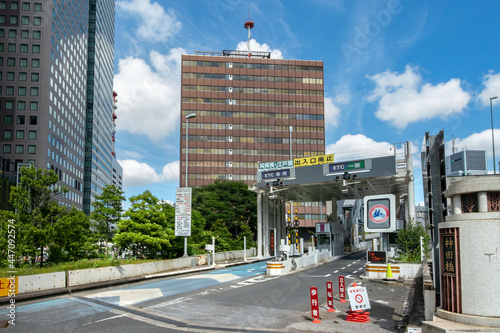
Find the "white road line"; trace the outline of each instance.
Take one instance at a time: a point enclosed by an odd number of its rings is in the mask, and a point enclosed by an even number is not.
[[[339,272],[339,270],[337,270],[332,273],[335,274]]]
[[[160,307],[167,306],[175,304],[186,301],[190,300],[193,298],[185,297],[181,297],[170,301],[161,303],[153,306],[151,306],[151,308],[155,308]]]
[[[349,267],[353,264],[348,264],[347,267]]]
[[[340,269],[342,270],[346,268],[346,267],[345,266]]]
[[[103,319],[88,323],[81,325],[84,326],[89,325],[105,321],[112,319],[114,319],[126,316],[128,314],[121,314],[123,315],[119,315]]]

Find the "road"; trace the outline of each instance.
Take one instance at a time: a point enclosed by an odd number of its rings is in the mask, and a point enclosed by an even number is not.
[[[299,331],[307,331],[320,328],[311,323],[309,299],[309,286],[318,286],[320,304],[326,305],[326,281],[332,280],[335,287],[339,275],[346,276],[346,285],[361,281],[360,276],[364,271],[365,253],[358,253],[311,268],[283,276],[266,276],[266,262],[261,262],[228,268],[105,288],[76,292],[68,295],[18,303],[16,309],[16,326],[11,326],[5,331],[32,332],[181,332],[189,331],[204,332],[212,331],[243,332],[276,331],[280,332]],[[394,332],[394,320],[390,319],[395,311],[382,301],[375,303],[379,308],[379,312],[380,332]],[[339,305],[338,300],[338,288],[333,288],[336,295],[335,306]],[[7,309],[0,309],[0,316],[6,316]],[[378,286],[366,286],[372,290]]]

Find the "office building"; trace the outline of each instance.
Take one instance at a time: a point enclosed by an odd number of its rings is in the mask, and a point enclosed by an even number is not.
[[[188,155],[188,186],[194,187],[211,183],[218,179],[242,181],[250,185],[256,182],[257,162],[281,161],[293,158],[321,155],[325,154],[323,62],[317,61],[272,59],[269,52],[225,51],[220,53],[197,52],[195,55],[182,55],[181,130],[181,140],[180,187],[185,186],[186,146],[186,122],[189,126]],[[303,221],[301,226],[314,226],[314,222],[318,222],[321,216],[318,203],[295,203],[306,208],[299,209],[299,215]],[[196,115],[185,122],[188,115]],[[309,220],[308,225],[304,224],[304,220]],[[327,214],[322,214],[325,221]]]
[[[75,206],[88,213],[92,198],[105,184],[111,184],[113,175],[112,141],[113,125],[113,93],[114,1],[53,0],[49,1],[0,1],[0,123],[1,157],[8,162],[8,170],[17,170],[19,163],[30,163],[37,167],[54,170],[59,177],[59,185],[65,186],[69,191],[58,199],[62,205]]]

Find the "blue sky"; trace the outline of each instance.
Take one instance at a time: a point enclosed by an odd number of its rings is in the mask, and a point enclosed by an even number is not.
[[[183,1],[123,0],[116,3],[115,64],[114,88],[118,95],[116,149],[118,158],[124,169],[124,191],[127,198],[148,189],[160,199],[175,201],[175,189],[179,184],[179,123],[181,54],[192,54],[196,51],[221,51],[225,49],[246,49],[247,32],[242,25],[249,15],[254,21],[251,49],[271,51],[273,56],[288,59],[320,60],[324,62],[326,152],[335,154],[335,161],[348,160],[384,151],[393,144],[408,141],[412,143],[416,179],[415,194],[417,203],[423,201],[420,161],[420,152],[425,131],[436,135],[441,128],[445,131],[447,155],[451,154],[453,137],[457,149],[487,149],[489,169],[493,171],[490,105],[489,97],[500,96],[499,39],[500,1],[435,0],[431,1],[389,0],[338,1],[332,0],[288,1],[199,0]],[[500,147],[500,103],[498,98],[493,104],[495,131],[495,147]],[[496,153],[496,162],[500,161],[500,152]]]

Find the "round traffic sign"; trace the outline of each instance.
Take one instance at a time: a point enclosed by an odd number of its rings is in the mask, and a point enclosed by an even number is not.
[[[380,204],[373,206],[369,211],[369,217],[372,222],[377,223],[382,223],[386,222],[389,218],[389,208],[384,205]]]
[[[355,301],[358,303],[362,303],[363,299],[362,295],[358,294],[355,296]]]

